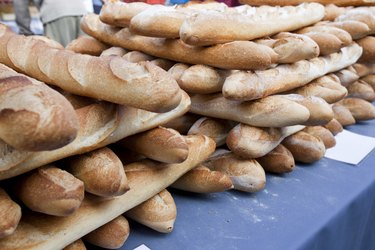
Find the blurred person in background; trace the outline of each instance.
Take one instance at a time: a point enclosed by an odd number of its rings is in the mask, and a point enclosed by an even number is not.
[[[43,0],[41,4],[40,11],[41,20],[43,24],[44,30],[44,35],[60,43],[65,47],[68,43],[75,39],[80,35],[84,34],[80,28],[80,23],[82,16],[88,13],[93,12],[93,5],[92,0],[71,0],[67,1],[57,0]]]
[[[19,28],[19,34],[28,35],[34,35],[34,34],[31,29],[31,21],[32,21],[29,9],[30,0],[13,0],[13,4],[16,20],[15,18],[16,23]],[[39,8],[40,1],[34,0],[36,1],[33,1],[36,7]]]

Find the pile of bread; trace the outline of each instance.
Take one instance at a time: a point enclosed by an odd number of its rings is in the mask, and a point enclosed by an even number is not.
[[[91,14],[83,18],[81,27],[89,36],[80,37],[65,48],[45,37],[17,35],[4,25],[0,25],[0,197],[0,249],[85,249],[82,239],[91,244],[113,249],[121,247],[129,236],[129,225],[126,218],[130,218],[160,232],[171,232],[176,216],[176,206],[167,187],[198,193],[222,192],[231,189],[252,192],[262,191],[266,183],[265,171],[280,174],[292,171],[296,161],[309,164],[323,157],[326,149],[335,145],[335,135],[356,122],[375,118],[375,108],[371,103],[375,99],[375,10],[371,7],[341,7],[311,3],[285,7],[269,6],[253,7],[246,5],[231,8],[216,2],[178,6],[167,6],[107,1],[99,15]]]

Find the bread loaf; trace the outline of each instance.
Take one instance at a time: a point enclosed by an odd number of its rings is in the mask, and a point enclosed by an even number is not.
[[[300,162],[307,163],[311,163],[316,161],[320,159],[324,156],[325,152],[325,147],[323,141],[319,138],[302,131],[299,132],[287,137],[283,140],[282,145],[286,147],[292,154],[295,160]]]
[[[341,42],[341,46],[345,47],[350,45],[353,41],[351,35],[343,29],[337,28],[333,26],[319,25],[314,25],[316,26],[312,26],[304,28],[298,31],[298,33],[303,34],[311,32],[323,33],[327,34],[331,34],[338,38]]]
[[[339,124],[339,121],[334,118],[330,122],[323,126],[326,128],[334,135],[336,135],[341,132],[343,131],[343,127],[342,126],[340,122]]]
[[[155,58],[151,56],[146,54],[139,51],[130,51],[123,55],[123,58],[130,62],[136,63],[146,61],[150,61],[154,59]]]
[[[360,56],[362,52],[361,47],[356,44],[353,44],[342,49],[340,53],[335,53],[325,57],[320,57],[309,60],[303,60],[292,64],[280,65],[272,69],[261,71],[250,72],[240,71],[234,72],[228,77],[226,79],[223,86],[223,95],[227,98],[239,100],[252,100],[300,87],[325,74],[336,71],[349,66],[354,63]]]
[[[307,126],[307,127],[302,130],[302,131],[314,136],[317,137],[322,140],[326,149],[334,147],[336,145],[336,141],[334,135],[327,129],[322,126]]]
[[[258,158],[263,156],[267,154],[276,147],[277,147],[284,138],[303,129],[305,127],[299,125],[281,128],[264,128],[254,127],[243,124],[239,124],[231,130],[228,135],[226,142],[229,149],[235,154],[243,158],[248,159]]]
[[[308,109],[310,114],[309,119],[304,122],[300,124],[313,126],[316,125],[323,125],[327,123],[333,118],[334,114],[332,110],[330,105],[323,99],[319,97],[313,96],[304,97],[300,95],[296,94],[291,94],[287,95],[282,95],[282,97],[290,100],[302,105]]]
[[[78,240],[65,247],[63,250],[86,250],[86,249],[85,245],[81,239]]]
[[[368,83],[375,91],[375,74],[371,74],[369,75],[368,75],[364,77],[363,76],[360,80],[365,82]]]
[[[283,6],[288,5],[297,5],[306,2],[317,2],[323,4],[334,4],[338,6],[351,6],[372,5],[370,6],[375,5],[371,0],[306,0],[276,0],[240,0],[240,3],[244,4],[255,5],[279,5]]]
[[[187,44],[198,46],[205,46],[209,45],[229,42],[239,40],[250,40],[278,33],[284,31],[290,31],[313,24],[321,20],[324,16],[324,7],[319,4],[312,3],[310,4],[304,4],[297,7],[271,8],[267,11],[260,13],[255,9],[252,14],[230,13],[226,12],[210,11],[194,13],[186,17],[180,28],[180,38]]]
[[[95,230],[84,236],[84,240],[96,246],[109,249],[117,249],[122,247],[127,239],[129,235],[130,231],[129,224],[127,220],[124,216],[118,216],[118,217]]]
[[[348,86],[359,79],[359,77],[355,69],[351,66],[349,67],[341,70],[334,73],[339,79],[339,83],[340,82],[342,86],[346,87]]]
[[[365,100],[369,102],[373,102],[375,99],[375,92],[372,86],[364,81],[360,80],[351,84],[347,87],[348,91],[348,97],[360,98]]]
[[[259,39],[255,42],[265,45],[270,46],[278,55],[277,63],[293,63],[301,60],[305,60],[314,58],[318,56],[320,52],[319,47],[312,39],[307,36],[303,35],[295,34],[287,32],[281,32],[274,36],[273,39]]]
[[[336,119],[342,126],[346,126],[355,124],[356,122],[352,114],[348,108],[340,104],[337,103],[332,106],[332,109],[334,113],[334,119]]]
[[[124,59],[117,57],[97,57],[79,54],[66,50],[56,49],[52,48],[45,43],[33,38],[21,36],[14,34],[12,38],[8,41],[6,48],[9,57],[14,64],[23,71],[36,78],[57,86],[74,94],[86,96],[121,104],[133,106],[155,112],[163,112],[168,111],[176,107],[181,100],[181,96],[178,85],[165,71],[154,65],[148,62],[137,64],[129,63]],[[0,29],[5,29],[1,25]]]
[[[99,41],[92,37],[82,35],[77,38],[69,43],[66,47],[67,50],[70,50],[77,53],[86,54],[94,56],[98,56],[105,50],[109,48],[109,46]]]
[[[375,118],[375,107],[369,102],[365,100],[358,98],[346,98],[342,100],[338,103],[346,107],[351,113],[356,121],[370,120]]]
[[[162,233],[168,233],[172,232],[177,213],[176,205],[172,196],[165,188],[164,190],[147,200],[126,212],[125,215],[130,218],[150,228]]]
[[[332,4],[327,4],[329,5],[325,5],[325,15],[323,20],[328,21],[334,21],[335,18],[344,13],[345,13],[346,9],[347,8],[341,7],[336,6],[338,5]]]
[[[69,158],[63,162],[69,172],[84,183],[85,191],[103,197],[110,197],[122,195],[129,190],[128,180],[127,179],[121,161],[113,151],[106,147],[104,147],[87,153]]]
[[[102,52],[100,55],[101,57],[106,56],[121,56],[121,57],[125,55],[128,51],[120,47],[111,47],[103,51]]]
[[[347,20],[345,21],[325,22],[321,22],[316,24],[319,25],[332,26],[338,28],[339,28],[344,30],[350,34],[353,40],[357,40],[362,38],[368,35],[370,31],[370,29],[367,24],[359,21],[351,20]]]
[[[186,142],[184,137],[177,131],[173,129],[161,127],[158,127],[120,140],[117,144],[132,150],[147,157],[147,158],[166,163],[180,163],[187,159],[188,153],[188,146]]]
[[[45,216],[38,213],[32,213],[24,216],[15,233],[8,237],[0,241],[0,249],[28,249],[32,247],[42,249],[61,249],[97,228],[114,219],[126,211],[135,206],[150,198],[167,187],[179,177],[207,158],[215,150],[215,145],[212,140],[204,136],[190,136],[186,139],[189,145],[189,156],[187,160],[179,164],[157,164],[151,161],[142,162],[125,166],[126,171],[131,189],[123,195],[113,199],[102,199],[92,196],[86,196],[82,206],[74,213],[70,216],[58,218],[51,216]],[[25,235],[29,240],[25,241]]]
[[[346,96],[348,92],[346,88],[341,85],[340,80],[335,74],[329,74],[324,76],[320,77],[301,87],[290,91],[287,93],[293,93],[301,95],[306,97],[310,96],[314,96],[319,97],[323,99],[328,103],[333,103],[338,101],[342,99]]]
[[[101,102],[86,106],[76,111],[79,120],[80,128],[77,137],[73,142],[62,148],[51,151],[45,151],[38,153],[34,153],[23,158],[24,159],[21,163],[15,164],[11,161],[12,168],[0,172],[0,179],[9,178],[61,159],[74,155],[88,152],[105,146],[131,135],[145,131],[158,126],[187,112],[189,108],[190,102],[189,97],[183,92],[183,98],[179,106],[170,112],[162,113],[155,113],[126,106],[120,106],[105,102]],[[26,152],[20,152],[16,160],[22,159],[21,154],[30,154]],[[8,166],[2,166],[2,168],[8,168]]]
[[[339,16],[334,20],[337,21],[346,21],[350,20],[359,21],[364,23],[368,26],[370,30],[368,34],[374,34],[375,32],[375,16],[370,10],[361,8],[355,8],[345,12],[345,13]]]
[[[293,156],[289,150],[284,146],[280,144],[267,154],[266,155],[256,159],[264,169],[267,173],[268,172],[279,174],[287,173],[293,171],[293,170],[295,166],[295,162]]]
[[[266,181],[265,177],[265,173],[263,169],[259,163],[255,160],[251,160],[243,159],[237,156],[230,152],[225,153],[210,157],[204,164],[206,166],[212,170],[221,172],[227,175],[231,178],[234,188],[234,189],[246,192],[257,192],[263,189],[265,185]]]
[[[83,182],[79,180],[72,175],[65,171],[53,166],[49,166],[40,168],[21,178],[15,186],[15,191],[20,200],[29,208],[34,211],[46,214],[58,216],[68,216],[75,212],[80,206],[84,197],[84,186]]]
[[[217,69],[211,67],[206,65],[194,65],[189,67],[188,65],[178,63],[173,66],[169,71],[182,89],[190,93],[199,94],[209,94],[214,93],[221,92],[225,79],[230,73],[230,71]]]
[[[366,37],[361,39],[356,42],[363,48],[363,52],[361,57],[359,58],[358,62],[362,62],[375,63],[375,37],[373,36],[368,36]]]
[[[310,115],[309,110],[302,105],[299,104],[282,96],[269,96],[256,101],[243,102],[228,100],[220,94],[213,94],[209,95],[197,95],[191,96],[192,105],[191,106],[190,112],[205,116],[230,120],[244,123],[252,126],[267,127],[281,127],[300,124],[308,120]]]
[[[203,64],[215,67],[229,69],[265,69],[277,61],[277,54],[270,48],[266,46],[257,44],[250,41],[238,41],[207,47],[202,47],[190,46],[177,39],[168,39],[147,37],[131,34],[127,28],[120,29],[112,27],[103,23],[99,20],[98,16],[91,14],[84,17],[81,23],[81,30],[103,42],[128,49],[140,51],[153,56],[186,63],[195,64]]]
[[[213,139],[218,147],[223,145],[226,143],[226,139],[229,132],[236,124],[236,123],[226,120],[212,118],[202,117],[194,123],[187,133],[192,135],[197,134],[202,134],[207,136]]]
[[[182,176],[171,185],[171,187],[181,190],[197,193],[205,193],[222,192],[227,190],[233,188],[233,185],[230,177],[223,173],[218,171],[212,171],[208,168],[201,164],[195,168],[191,170]]]
[[[75,139],[79,125],[77,117],[71,104],[60,94],[43,83],[16,72],[4,65],[0,64],[0,121],[1,125],[0,130],[0,138],[13,147],[20,150],[34,151],[51,150],[63,147],[71,142]]]
[[[21,210],[20,206],[11,199],[8,195],[4,189],[0,188],[0,219],[1,217],[0,224],[0,239],[1,239],[10,235],[15,231],[21,218]]]
[[[356,63],[351,66],[355,69],[355,70],[360,78],[361,77],[371,74],[374,74],[375,72],[375,68],[374,66],[375,64],[370,64]]]

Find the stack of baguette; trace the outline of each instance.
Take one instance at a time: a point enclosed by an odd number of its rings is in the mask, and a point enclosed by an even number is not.
[[[375,14],[372,8],[346,8],[309,3],[296,6],[276,7],[267,6],[253,7],[246,5],[233,8],[214,2],[171,7],[107,0],[99,16],[93,14],[83,17],[81,27],[90,36],[82,36],[64,48],[45,37],[25,37],[14,34],[6,26],[0,26],[0,66],[3,82],[0,122],[0,144],[2,155],[0,172],[0,249],[85,249],[84,242],[110,249],[121,248],[129,234],[129,218],[162,233],[172,232],[176,216],[176,204],[166,187],[199,193],[220,192],[232,189],[248,192],[258,192],[264,188],[266,180],[265,172],[281,174],[293,171],[296,162],[311,163],[323,157],[326,149],[335,146],[335,135],[357,121],[375,118],[375,109],[370,102],[375,100],[374,34]],[[19,104],[20,94],[25,101]]]

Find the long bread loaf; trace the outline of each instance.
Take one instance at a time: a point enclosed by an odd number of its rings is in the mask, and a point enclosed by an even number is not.
[[[239,1],[243,4],[256,5],[279,5],[283,6],[288,5],[297,5],[306,2],[317,2],[323,4],[334,4],[338,6],[354,6],[371,5],[369,6],[375,5],[372,0],[306,0],[308,1],[302,0],[251,0],[241,0]]]
[[[126,27],[122,29],[109,26],[101,22],[97,15],[91,14],[84,17],[81,23],[81,30],[103,42],[131,50],[141,51],[149,55],[192,64],[203,64],[221,68],[234,69],[263,69],[268,67],[277,61],[277,54],[270,48],[266,46],[257,44],[250,41],[236,41],[219,45],[204,47],[189,46],[177,39],[170,39],[146,37],[132,34]]]
[[[206,159],[215,150],[215,145],[212,140],[204,136],[190,136],[186,138],[189,144],[189,156],[187,160],[179,164],[157,164],[151,161],[141,162],[125,166],[125,170],[128,177],[130,189],[127,193],[114,199],[108,200],[99,199],[92,196],[87,196],[84,200],[82,205],[73,215],[66,217],[57,219],[52,216],[47,217],[37,213],[31,213],[24,215],[15,233],[5,239],[0,240],[0,248],[5,250],[18,249],[61,249],[71,243],[122,214],[122,213],[150,198],[167,187],[183,174]],[[29,241],[24,241],[25,237],[28,237]]]
[[[181,99],[178,84],[165,71],[154,65],[148,62],[136,64],[130,63],[124,59],[117,57],[98,57],[87,55],[77,54],[67,50],[52,48],[46,43],[37,39],[13,34],[6,45],[7,54],[14,65],[29,75],[35,78],[57,86],[72,93],[104,100],[116,103],[133,106],[155,112],[163,112],[168,111],[176,107]],[[6,30],[4,25],[0,25],[0,30]]]

